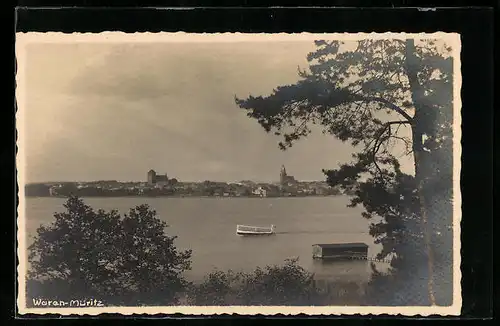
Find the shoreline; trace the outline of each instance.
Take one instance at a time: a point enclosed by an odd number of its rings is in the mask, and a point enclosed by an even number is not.
[[[305,198],[312,197],[316,198],[321,197],[332,197],[347,196],[347,194],[339,194],[337,195],[317,195],[295,196],[268,196],[264,197],[252,196],[166,196],[144,196],[138,195],[116,196],[77,196],[80,198],[171,198],[180,199],[199,198],[222,199],[264,199],[287,198]],[[70,198],[67,196],[23,196],[26,198],[48,198],[61,199]]]

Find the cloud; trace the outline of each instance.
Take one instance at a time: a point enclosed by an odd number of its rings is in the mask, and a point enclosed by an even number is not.
[[[275,42],[271,43],[219,43],[97,44],[39,44],[29,47],[27,65],[27,104],[25,108],[27,119],[25,134],[28,151],[28,181],[117,179],[124,180],[142,180],[150,168],[175,176],[182,180],[240,180],[245,179],[276,180],[281,164],[286,164],[291,173],[302,179],[324,179],[321,168],[331,168],[350,159],[351,148],[329,137],[316,133],[299,142],[290,150],[283,152],[277,148],[278,138],[265,132],[257,122],[248,118],[234,103],[234,96],[262,95],[270,93],[276,86],[298,81],[297,66],[306,67],[306,55],[315,47],[309,42]]]

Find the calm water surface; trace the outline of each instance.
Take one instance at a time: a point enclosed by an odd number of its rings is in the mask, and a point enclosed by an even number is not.
[[[369,256],[373,256],[380,251],[380,246],[373,243],[373,239],[368,233],[369,222],[360,216],[361,208],[347,208],[348,198],[340,196],[330,197],[281,198],[85,198],[84,201],[95,209],[101,208],[107,210],[115,209],[124,213],[134,206],[145,203],[157,211],[159,217],[169,224],[168,235],[177,235],[176,244],[178,248],[193,249],[192,270],[187,273],[187,277],[194,281],[202,279],[208,272],[216,269],[223,270],[250,271],[259,266],[283,263],[286,258],[298,257],[301,265],[308,270],[315,273],[318,278],[361,280],[367,279],[371,270],[368,262],[323,263],[312,259],[312,245],[316,243],[360,242],[369,244]],[[53,222],[53,212],[64,212],[64,198],[26,198],[26,228],[28,245],[40,224],[48,224]],[[244,224],[268,226],[272,224],[276,225],[276,235],[259,237],[241,237],[235,234],[236,224]]]

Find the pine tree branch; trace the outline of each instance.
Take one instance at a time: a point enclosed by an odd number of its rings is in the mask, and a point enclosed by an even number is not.
[[[375,141],[374,145],[372,149],[372,159],[375,166],[379,172],[381,174],[382,174],[382,170],[381,169],[377,163],[376,159],[376,155],[378,152],[383,142],[388,139],[392,136],[391,134],[387,137],[384,138],[382,137],[386,132],[388,129],[390,133],[390,127],[395,124],[401,125],[402,124],[409,124],[412,122],[404,120],[401,121],[390,121],[385,123],[379,130],[379,131],[374,139]]]
[[[408,122],[412,122],[413,118],[411,116],[398,106],[387,100],[383,98],[377,97],[362,97],[362,100],[378,102],[384,104],[390,109],[395,111],[404,117]]]

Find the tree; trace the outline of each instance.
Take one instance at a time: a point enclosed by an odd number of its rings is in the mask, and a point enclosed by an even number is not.
[[[44,184],[40,184],[34,183],[36,184],[27,184],[25,187],[25,195],[28,196],[49,196],[50,194],[50,186]]]
[[[191,286],[188,300],[190,304],[201,306],[219,306],[235,304],[232,297],[234,297],[234,282],[238,279],[239,275],[234,273],[231,271],[226,272],[220,271],[213,271],[207,275],[201,284]]]
[[[237,300],[243,305],[313,305],[317,299],[313,275],[305,270],[297,264],[297,259],[288,259],[283,266],[266,266],[264,269],[257,267],[253,273],[243,274],[241,279],[237,294]]]
[[[399,284],[414,283],[418,304],[436,304],[435,290],[436,274],[444,281],[451,277],[451,235],[452,213],[451,209],[452,169],[452,66],[451,48],[437,40],[364,39],[350,43],[320,40],[315,42],[317,49],[308,55],[309,71],[299,69],[300,80],[295,84],[277,87],[270,96],[250,96],[244,99],[236,98],[236,103],[263,126],[265,130],[284,137],[278,146],[284,151],[294,143],[311,132],[311,125],[316,125],[344,142],[349,141],[356,149],[353,162],[341,165],[337,170],[323,170],[331,186],[340,185],[348,193],[353,193],[352,207],[361,203],[365,207],[364,218],[379,216],[383,221],[372,225],[370,232],[384,246],[382,256],[392,255],[397,257],[392,264],[393,272],[397,271],[401,280]],[[415,176],[402,173],[398,159],[392,150],[398,142],[406,147],[405,155],[413,155]],[[445,290],[448,294],[439,304],[448,304],[452,291]],[[427,280],[424,297],[419,279]]]
[[[322,298],[316,290],[312,274],[308,272],[298,265],[296,260],[288,260],[282,265],[267,266],[263,268],[257,267],[253,272],[247,273],[240,272],[238,273],[231,272],[215,271],[206,276],[204,280],[201,284],[193,286],[189,292],[190,298],[190,303],[198,305],[311,305],[319,303]]]
[[[71,196],[65,204],[66,212],[54,214],[55,220],[51,225],[38,228],[34,241],[29,247],[29,262],[31,266],[28,273],[28,293],[62,299],[87,298],[100,298],[110,305],[171,304],[176,302],[178,293],[186,287],[187,283],[181,274],[190,267],[191,251],[178,251],[174,245],[175,238],[165,234],[166,223],[162,221],[156,216],[156,212],[145,205],[135,207],[122,217],[114,210],[107,212],[100,209],[96,211],[76,197]],[[52,296],[54,292],[52,286],[64,285],[58,288],[57,297]]]

